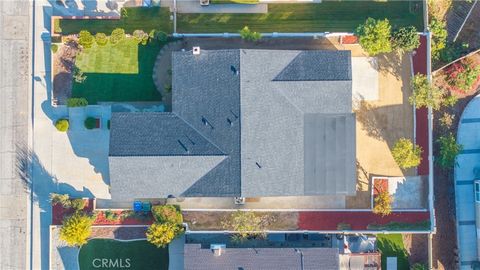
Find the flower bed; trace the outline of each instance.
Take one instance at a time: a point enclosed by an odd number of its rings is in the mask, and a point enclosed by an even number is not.
[[[480,86],[480,70],[475,63],[468,61],[460,61],[451,65],[444,70],[444,79],[446,83],[444,85],[446,89],[452,92],[459,94],[466,94],[470,93],[476,89]]]

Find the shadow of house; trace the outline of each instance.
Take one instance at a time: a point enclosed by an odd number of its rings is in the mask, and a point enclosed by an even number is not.
[[[34,152],[24,147],[18,147],[17,150],[16,169],[19,176],[24,185],[25,189],[31,193],[33,203],[38,205],[40,209],[40,237],[41,247],[42,269],[49,269],[49,251],[50,233],[49,229],[52,219],[52,212],[50,198],[50,193],[55,193],[68,194],[72,197],[93,197],[93,194],[88,189],[78,190],[69,185],[64,183],[60,183],[56,177],[48,172]]]

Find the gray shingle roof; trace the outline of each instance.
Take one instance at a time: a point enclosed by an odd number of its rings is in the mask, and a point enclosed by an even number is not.
[[[135,178],[127,178],[128,160],[134,160],[135,156],[178,157],[174,166],[175,159],[170,159],[166,162],[177,168],[177,175],[165,168],[158,170],[155,164],[164,160],[149,160],[138,173],[146,178],[137,182],[153,181],[161,183],[162,189],[144,185],[151,189],[148,193],[188,196],[242,196],[246,197],[333,194],[351,194],[355,192],[355,122],[352,113],[352,98],[350,52],[321,52],[250,50],[224,50],[212,51],[202,50],[199,56],[188,52],[173,52],[173,113],[132,113],[114,114],[111,122],[110,161],[112,196],[125,198],[134,194],[128,190]],[[347,147],[324,147],[332,141],[317,139],[323,136],[345,141]],[[325,120],[333,121],[339,126],[332,129],[322,129],[317,126]],[[325,150],[325,156],[331,158],[322,165],[322,155],[312,150],[311,146]],[[187,159],[198,164],[187,165],[180,159],[199,155],[200,159]],[[218,160],[209,156],[223,156]],[[296,81],[288,76],[298,76]],[[162,184],[171,181],[171,186]],[[337,68],[331,62],[339,63]],[[322,168],[329,171],[321,173]],[[120,185],[125,189],[113,187]],[[140,190],[137,197],[143,195]]]
[[[226,248],[221,256],[215,256],[210,249],[202,249],[200,244],[185,244],[184,249],[184,270],[191,270],[231,269],[260,270],[301,270],[301,254],[296,252],[294,248]],[[305,270],[335,270],[339,269],[339,260],[338,249],[334,248],[301,248],[300,250],[303,254],[303,262]]]
[[[349,51],[302,51],[276,76],[274,80],[279,81],[339,81],[351,80],[351,59]]]

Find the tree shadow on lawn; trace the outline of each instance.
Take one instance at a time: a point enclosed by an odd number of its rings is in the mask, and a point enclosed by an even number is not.
[[[17,147],[16,169],[26,191],[31,193],[33,203],[37,203],[41,211],[40,212],[40,228],[37,228],[40,232],[41,252],[42,264],[42,269],[49,269],[49,252],[50,232],[49,227],[52,221],[52,211],[50,199],[50,193],[57,193],[68,194],[72,197],[93,197],[93,195],[89,189],[77,190],[69,184],[64,183],[60,183],[56,176],[51,174],[44,166],[36,154],[36,153],[22,146]]]

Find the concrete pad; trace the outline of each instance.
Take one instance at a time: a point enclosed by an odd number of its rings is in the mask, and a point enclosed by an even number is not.
[[[353,99],[357,101],[360,100],[374,101],[379,99],[379,84],[378,65],[376,57],[352,57],[352,85]]]
[[[457,215],[457,220],[462,221],[475,220],[474,196],[473,188],[473,184],[469,185],[456,185],[456,193],[457,201],[456,199]]]

